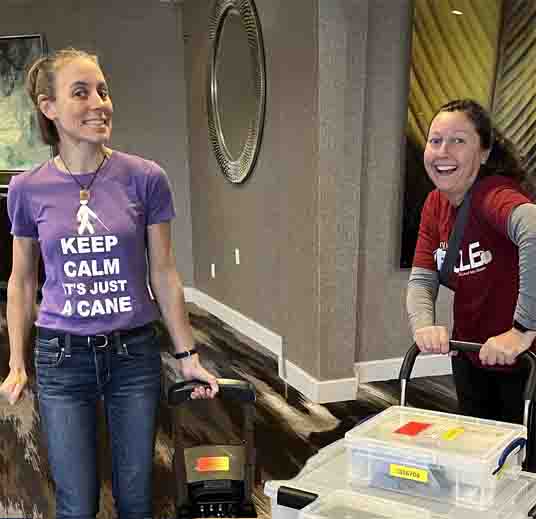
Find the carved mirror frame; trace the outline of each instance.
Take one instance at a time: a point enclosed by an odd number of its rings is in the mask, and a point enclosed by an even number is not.
[[[209,139],[219,165],[224,175],[230,182],[237,183],[243,182],[253,170],[259,152],[264,125],[266,96],[265,57],[260,23],[253,0],[215,0],[210,20],[209,30],[210,52],[207,92],[207,104],[209,135]],[[225,20],[231,13],[239,15],[247,37],[254,76],[254,87],[256,106],[256,114],[247,131],[247,138],[239,156],[233,159],[226,146],[220,116],[218,101],[217,68],[218,53]]]

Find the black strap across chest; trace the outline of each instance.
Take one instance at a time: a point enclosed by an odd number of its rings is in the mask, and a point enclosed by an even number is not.
[[[464,229],[468,218],[470,206],[472,188],[467,192],[457,213],[454,228],[449,238],[446,254],[439,273],[439,280],[441,284],[451,289],[454,288],[449,284],[449,280],[453,271],[455,262],[459,255],[459,250],[463,236]]]

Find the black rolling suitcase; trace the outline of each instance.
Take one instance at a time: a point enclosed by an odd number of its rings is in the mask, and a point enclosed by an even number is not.
[[[204,383],[197,381],[182,382],[174,384],[168,389],[168,405],[177,407],[173,420],[174,450],[173,464],[176,481],[176,519],[190,519],[204,517],[230,517],[253,518],[257,517],[252,498],[255,468],[254,426],[256,393],[253,385],[245,381],[230,379],[218,379],[219,392],[216,398],[237,402],[243,406],[242,444],[236,445],[201,445],[185,449],[182,424],[181,407],[186,401],[195,402],[190,399],[190,394],[195,386]]]

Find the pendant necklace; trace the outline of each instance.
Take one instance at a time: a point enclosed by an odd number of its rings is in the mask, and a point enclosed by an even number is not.
[[[60,158],[65,168],[69,174],[75,181],[79,185],[80,189],[80,205],[87,205],[90,199],[90,189],[107,157],[106,153],[104,153],[103,159],[95,171],[93,177],[88,185],[83,185],[72,172],[71,172],[63,158],[59,155]]]

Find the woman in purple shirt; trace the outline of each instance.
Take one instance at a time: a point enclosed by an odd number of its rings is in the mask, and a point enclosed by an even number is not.
[[[205,380],[210,386],[195,388],[191,398],[213,398],[218,391],[217,379],[200,364],[185,309],[182,281],[177,273],[171,244],[170,221],[175,215],[170,188],[164,171],[153,162],[109,148],[113,108],[106,81],[95,56],[72,48],[38,59],[28,73],[27,89],[35,105],[43,140],[54,148],[55,157],[33,170],[16,176],[9,187],[8,208],[13,234],[13,269],[9,280],[7,309],[10,344],[10,372],[0,387],[0,392],[14,405],[28,381],[23,354],[34,319],[38,257],[41,253],[47,278],[42,289],[43,298],[36,321],[37,333],[35,358],[40,415],[47,442],[49,460],[56,489],[56,517],[61,518],[94,519],[98,513],[99,493],[96,462],[96,408],[98,399],[104,403],[112,453],[113,495],[120,519],[152,518],[152,497],[151,484],[156,417],[160,393],[161,362],[155,321],[162,317],[172,340],[179,368],[185,379]]]

